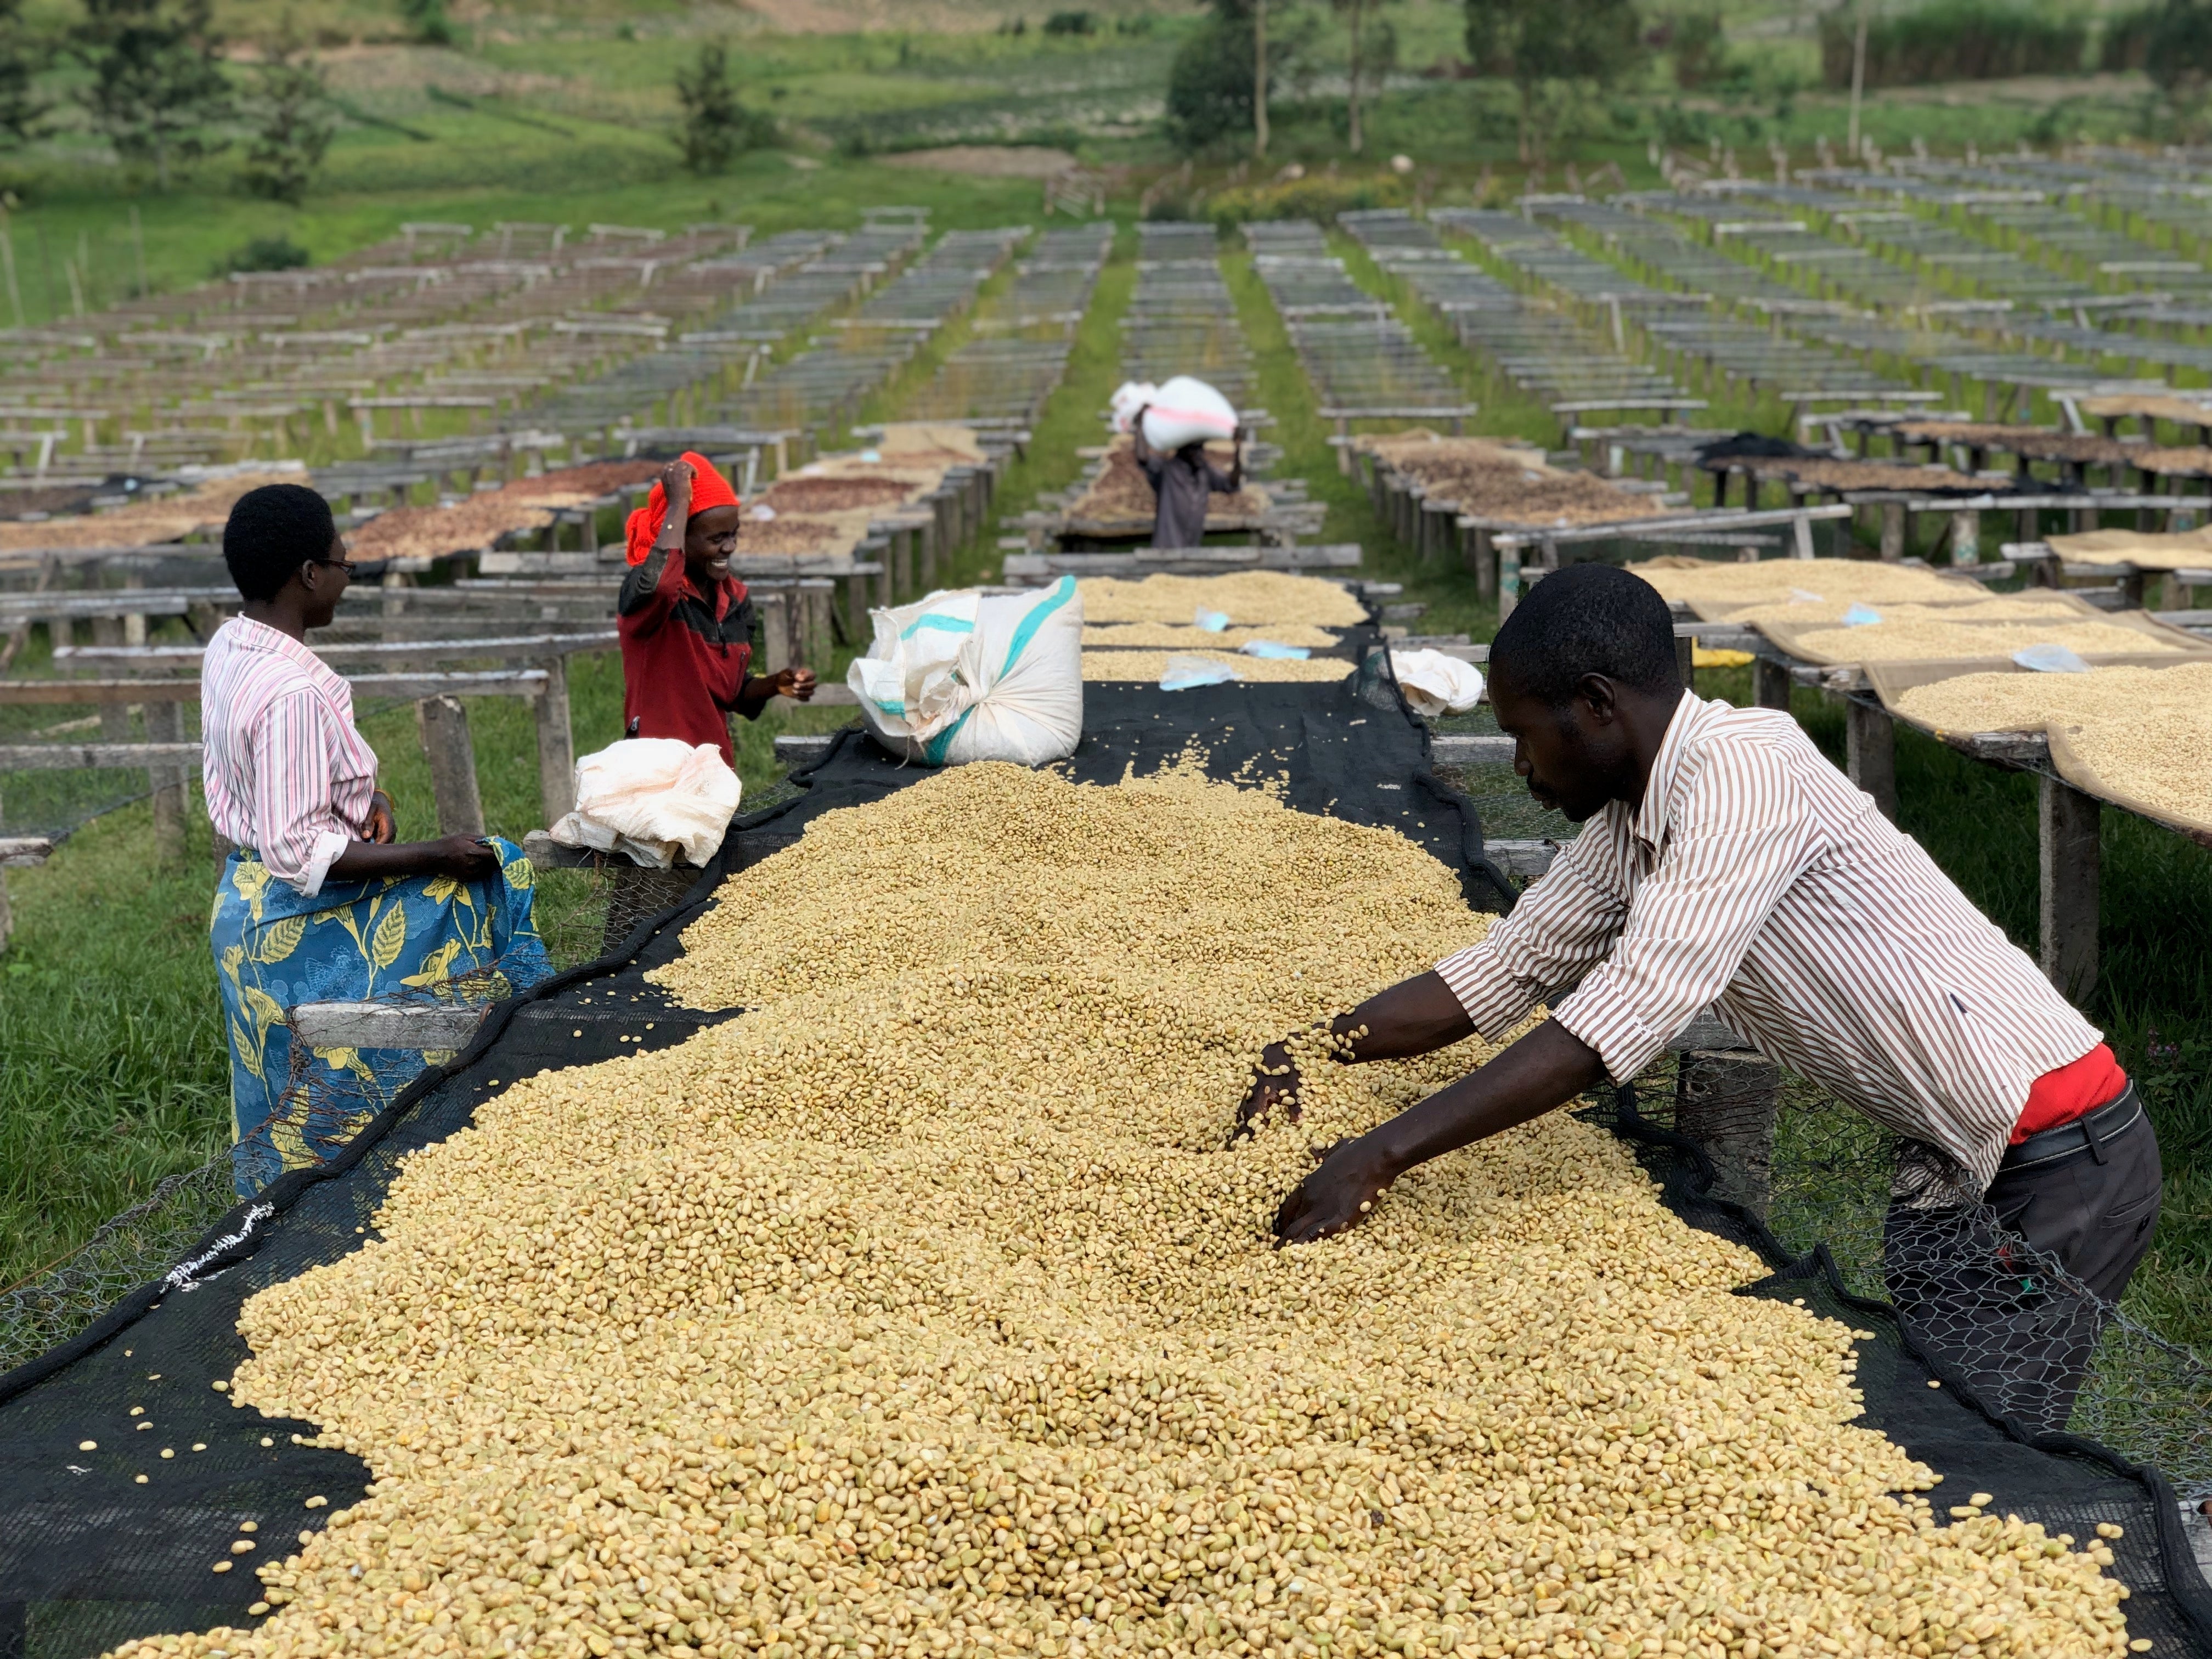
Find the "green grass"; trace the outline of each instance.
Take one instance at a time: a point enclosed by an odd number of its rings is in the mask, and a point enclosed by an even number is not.
[[[10,1285],[82,1243],[98,1223],[145,1196],[163,1176],[199,1165],[228,1137],[228,1070],[206,933],[213,881],[204,819],[194,827],[187,863],[165,870],[153,861],[151,811],[142,803],[96,820],[45,866],[6,876],[18,928],[0,963],[0,1283]]]

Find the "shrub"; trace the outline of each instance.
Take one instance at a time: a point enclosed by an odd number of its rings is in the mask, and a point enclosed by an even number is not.
[[[2197,0],[2168,0],[2155,11],[2148,33],[2144,68],[2161,90],[2171,95],[2192,96],[2202,90],[2212,71],[2212,6]]]
[[[1053,12],[1047,19],[1043,26],[1043,33],[1049,36],[1090,36],[1097,31],[1097,19],[1089,9],[1070,9]]]
[[[1249,222],[1286,218],[1308,218],[1327,222],[1341,212],[1407,205],[1411,195],[1408,180],[1387,174],[1367,179],[1311,177],[1292,181],[1247,185],[1217,192],[1206,204],[1205,212],[1224,228]]]
[[[400,10],[418,44],[450,46],[457,42],[457,33],[447,12],[443,0],[400,0]]]
[[[1669,32],[1674,79],[1679,87],[1688,91],[1700,88],[1727,78],[1729,66],[1723,21],[1717,13],[1693,13],[1676,20]]]
[[[1636,67],[1645,48],[1634,0],[1466,0],[1465,38],[1470,58],[1479,74],[1505,77],[1514,84],[1519,104],[1517,148],[1522,161],[1534,161],[1578,87],[1600,91],[1624,78]]]
[[[213,274],[219,277],[234,272],[269,272],[303,268],[311,263],[309,252],[282,234],[275,237],[256,238],[219,260]]]
[[[2105,20],[2100,32],[2098,52],[2098,67],[2107,73],[2144,70],[2148,67],[2149,38],[2160,8],[2148,4],[2125,12],[2112,14]]]
[[[1165,103],[1169,134],[1176,146],[1186,152],[1202,149],[1226,137],[1248,135],[1253,128],[1255,62],[1253,37],[1249,24],[1216,17],[1194,32],[1178,50],[1171,64]]]
[[[1946,81],[1991,79],[2035,74],[2071,74],[2081,69],[2088,30],[2081,18],[2034,10],[2006,0],[1940,0],[1916,12],[1869,21],[1864,82],[1869,88]],[[1823,80],[1830,88],[1849,88],[1857,18],[1855,4],[1845,3],[1821,15],[1820,38]]]
[[[718,41],[701,46],[694,67],[677,72],[676,87],[684,117],[677,140],[688,169],[702,175],[723,171],[738,155],[774,143],[775,127],[770,118],[740,104],[728,76],[726,48]]]
[[[336,128],[323,73],[313,58],[301,58],[289,27],[257,66],[258,87],[251,106],[258,121],[248,149],[241,179],[251,194],[296,204],[301,202],[332,141]]]

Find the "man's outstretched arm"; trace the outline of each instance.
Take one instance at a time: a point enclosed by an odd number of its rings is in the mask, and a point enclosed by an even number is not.
[[[1600,1082],[1607,1075],[1600,1055],[1556,1020],[1546,1020],[1489,1063],[1364,1134],[1336,1145],[1281,1206],[1274,1223],[1279,1243],[1307,1243],[1338,1232],[1362,1219],[1382,1193],[1401,1175],[1421,1164],[1548,1113]]]

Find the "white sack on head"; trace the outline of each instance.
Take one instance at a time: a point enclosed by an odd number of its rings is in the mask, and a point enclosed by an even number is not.
[[[1238,423],[1237,411],[1225,397],[1211,385],[1190,376],[1176,376],[1158,386],[1152,395],[1143,420],[1145,441],[1155,451],[1170,452],[1191,443],[1233,437]]]
[[[550,828],[550,837],[561,845],[602,852],[619,852],[642,866],[668,868],[679,850],[686,864],[702,867],[714,858],[741,799],[741,781],[714,745],[693,745],[674,738],[629,738],[574,763],[575,809]]]
[[[1113,429],[1118,433],[1127,433],[1133,429],[1138,410],[1157,396],[1158,388],[1151,382],[1129,381],[1119,387],[1109,400]]]

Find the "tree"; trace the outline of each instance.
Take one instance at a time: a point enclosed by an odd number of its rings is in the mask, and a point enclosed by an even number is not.
[[[1268,68],[1267,0],[1252,0],[1252,25],[1254,79],[1253,110],[1254,118],[1254,155],[1264,160],[1269,140],[1268,115]]]
[[[2167,0],[2150,16],[2145,51],[2145,70],[2164,94],[2179,103],[2192,102],[2203,91],[2212,71],[2212,7],[2199,0]]]
[[[400,9],[418,43],[431,46],[450,46],[455,43],[456,33],[442,0],[399,0]]]
[[[1350,47],[1349,52],[1348,137],[1350,149],[1355,155],[1364,151],[1362,112],[1363,81],[1370,68],[1386,70],[1395,63],[1396,35],[1387,21],[1378,18],[1371,46],[1363,27],[1369,13],[1379,10],[1389,0],[1330,0],[1334,9],[1349,20]]]
[[[1698,12],[1684,15],[1674,21],[1669,38],[1676,85],[1685,90],[1698,90],[1727,78],[1729,68],[1723,21],[1717,12]]]
[[[126,159],[153,161],[161,189],[169,188],[173,162],[194,161],[222,149],[226,142],[209,131],[232,113],[231,93],[210,19],[210,0],[85,0],[87,19],[72,32],[72,49],[93,76],[77,95],[94,124]]]
[[[1640,26],[1633,0],[1465,0],[1466,38],[1471,59],[1479,72],[1510,78],[1519,94],[1519,151],[1524,162],[1535,157],[1540,96],[1547,89],[1578,82],[1600,89],[1617,81],[1637,62],[1642,48]]]
[[[252,194],[296,204],[301,201],[334,137],[335,122],[322,70],[313,58],[301,57],[288,17],[284,29],[259,67],[253,110],[259,124],[247,152],[243,178]]]
[[[774,124],[767,116],[746,108],[738,100],[728,76],[726,48],[717,41],[702,46],[693,69],[678,70],[675,88],[685,116],[677,140],[688,169],[701,174],[720,173],[739,155],[774,142]]]
[[[1218,15],[1207,21],[1183,43],[1172,61],[1165,100],[1167,122],[1171,140],[1184,152],[1200,150],[1229,136],[1254,130],[1255,39],[1248,21]]]
[[[33,37],[21,16],[21,0],[0,0],[0,146],[20,149],[43,136],[51,104],[34,91],[34,79],[48,54],[43,44]]]
[[[1293,13],[1286,30],[1281,12],[1264,0],[1212,0],[1212,15],[1182,45],[1171,64],[1166,101],[1167,125],[1171,140],[1186,151],[1200,149],[1234,134],[1250,133],[1255,155],[1264,155],[1268,138],[1265,106],[1269,86],[1287,80],[1302,85],[1312,38],[1311,18]]]

